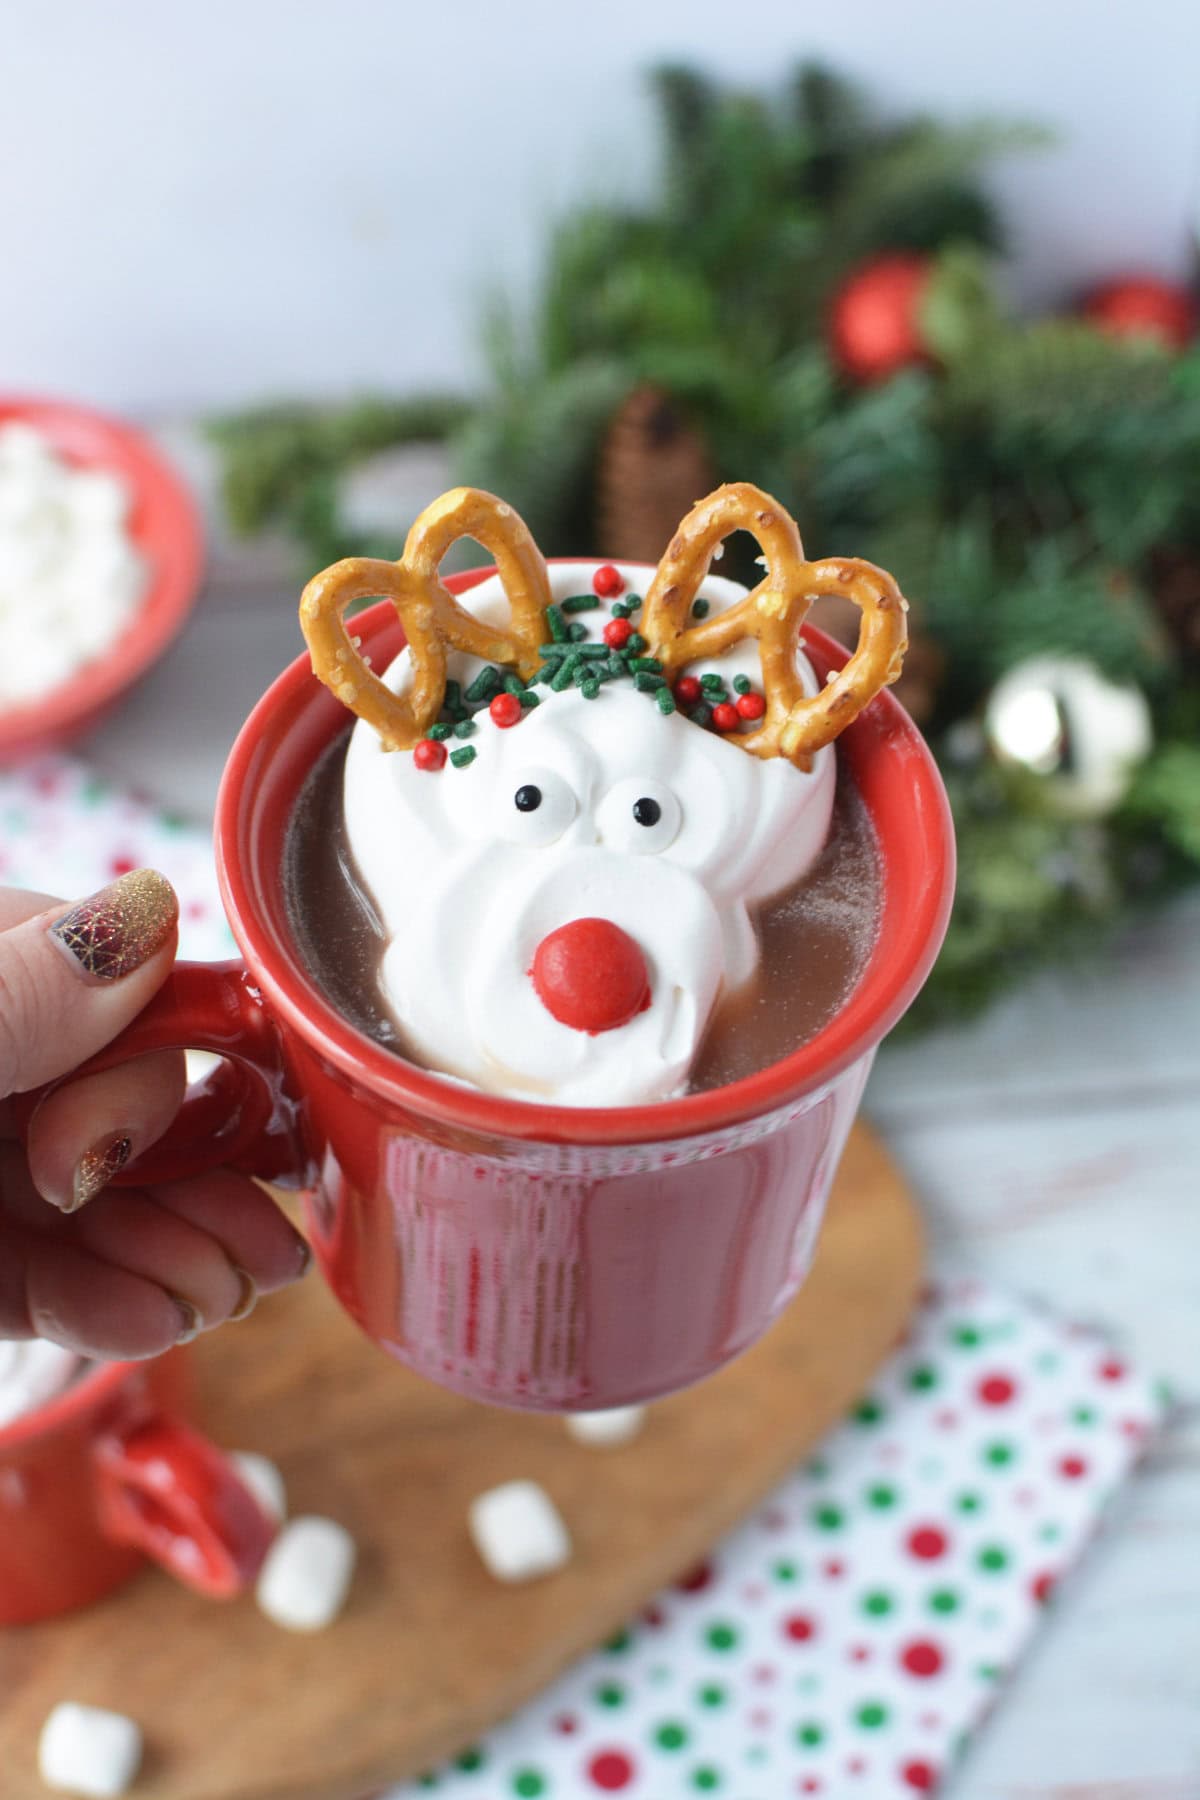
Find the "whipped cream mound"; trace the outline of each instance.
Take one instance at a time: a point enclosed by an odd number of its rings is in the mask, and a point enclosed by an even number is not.
[[[29,424],[14,421],[0,426],[0,709],[38,701],[108,649],[130,622],[147,589],[148,568],[126,529],[132,498],[124,480],[108,470],[76,467],[58,456],[50,440]]]
[[[759,948],[749,911],[800,880],[820,854],[829,828],[836,776],[833,747],[820,750],[806,773],[781,758],[759,759],[678,712],[665,716],[632,682],[613,681],[590,700],[578,689],[537,689],[540,703],[513,727],[501,729],[485,709],[476,715],[470,765],[422,771],[408,752],[384,752],[376,733],[361,720],[352,733],[345,766],[344,803],[348,842],[389,940],[379,968],[382,997],[413,1056],[437,1071],[504,1096],[565,1105],[597,1106],[646,1103],[686,1092],[691,1065],[720,993],[742,988],[757,973]],[[624,1025],[594,1033],[559,1022],[541,1001],[529,972],[539,945],[553,930],[581,917],[608,919],[635,940],[647,964],[650,1003]],[[756,645],[750,641],[687,672],[762,681]],[[507,602],[498,576],[460,596],[461,603],[491,623],[507,620]],[[581,561],[549,569],[555,600],[589,592],[598,563]],[[711,575],[699,590],[714,614],[743,598],[743,587]],[[575,616],[597,643],[611,615],[607,604]],[[482,664],[451,652],[448,672],[466,688]],[[398,693],[412,678],[406,651],[382,677]],[[635,594],[650,572],[617,564]],[[800,651],[796,662],[808,692],[817,692],[817,679]],[[534,787],[540,798],[532,811],[515,803],[517,791]]]

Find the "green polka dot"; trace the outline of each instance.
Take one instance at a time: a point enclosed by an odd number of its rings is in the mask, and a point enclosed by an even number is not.
[[[826,1478],[829,1473],[829,1465],[823,1458],[811,1458],[806,1467],[806,1473],[810,1478],[818,1480]]]
[[[435,1773],[427,1772],[418,1777],[418,1786],[424,1789],[435,1789],[439,1784],[439,1778]]]
[[[907,1384],[912,1391],[923,1392],[932,1390],[938,1383],[939,1378],[937,1370],[931,1365],[918,1365],[909,1372],[907,1379]]]
[[[735,1627],[725,1622],[717,1622],[710,1626],[705,1634],[706,1642],[711,1649],[721,1652],[726,1652],[736,1647],[739,1641],[739,1635]]]
[[[852,1415],[856,1423],[865,1426],[871,1426],[881,1422],[886,1415],[884,1406],[876,1397],[868,1396],[859,1402]]]
[[[706,1684],[697,1691],[697,1698],[700,1705],[709,1709],[715,1709],[725,1705],[727,1698],[727,1691],[718,1684]]]
[[[514,1775],[512,1783],[513,1792],[523,1800],[535,1800],[546,1791],[545,1780],[539,1772],[533,1769],[522,1769]]]
[[[1061,1526],[1055,1523],[1047,1523],[1039,1529],[1038,1536],[1040,1541],[1048,1543],[1055,1543],[1061,1538],[1062,1532]]]
[[[626,1690],[618,1683],[603,1683],[594,1690],[594,1697],[598,1705],[610,1709],[618,1708],[624,1704],[626,1699]]]
[[[1010,1442],[996,1441],[984,1446],[983,1457],[986,1463],[993,1467],[1000,1468],[1009,1466],[1016,1458],[1016,1449]]]
[[[823,1743],[825,1736],[824,1728],[817,1721],[807,1721],[801,1723],[796,1729],[796,1740],[803,1748],[817,1748]]]
[[[810,1516],[813,1524],[820,1529],[826,1531],[835,1531],[841,1529],[845,1522],[845,1516],[841,1508],[830,1504],[824,1504],[813,1509]]]
[[[990,1682],[997,1680],[1003,1672],[1001,1666],[993,1664],[981,1664],[976,1667],[975,1672],[977,1678]]]
[[[667,1666],[662,1664],[652,1665],[648,1672],[648,1679],[652,1685],[665,1685],[671,1680],[673,1671]]]
[[[795,1563],[787,1560],[776,1561],[772,1568],[772,1574],[774,1579],[782,1583],[791,1583],[798,1579],[799,1571]]]
[[[1081,1405],[1074,1408],[1071,1416],[1074,1423],[1085,1426],[1096,1423],[1097,1414],[1091,1407]]]
[[[951,1341],[958,1349],[972,1349],[977,1347],[982,1343],[984,1334],[978,1326],[968,1323],[963,1323],[953,1328],[950,1335]]]
[[[1039,1372],[1048,1374],[1056,1372],[1061,1365],[1061,1358],[1058,1353],[1051,1351],[1044,1351],[1038,1355],[1035,1361],[1035,1367]]]
[[[983,1628],[994,1629],[1001,1623],[1003,1615],[997,1608],[984,1608],[978,1613],[978,1622]]]
[[[821,1690],[822,1682],[820,1676],[811,1672],[807,1672],[796,1678],[794,1685],[795,1691],[801,1694],[810,1696],[817,1693]]]
[[[965,1514],[974,1514],[983,1509],[984,1501],[979,1494],[968,1491],[957,1496],[955,1503],[957,1510]]]
[[[711,1792],[720,1786],[722,1777],[719,1769],[709,1765],[703,1765],[696,1768],[691,1775],[691,1785],[699,1791]]]
[[[880,1701],[871,1701],[860,1706],[855,1715],[856,1722],[862,1729],[869,1730],[881,1729],[889,1722],[889,1709]]]
[[[1009,1555],[1005,1549],[997,1545],[986,1545],[977,1553],[976,1561],[981,1570],[990,1573],[998,1573],[1005,1570],[1009,1563]]]
[[[917,1466],[917,1473],[920,1478],[926,1480],[938,1480],[942,1476],[944,1464],[938,1459],[926,1458]]]
[[[486,1759],[484,1753],[477,1747],[470,1747],[459,1755],[455,1760],[455,1766],[461,1771],[471,1773],[483,1768]]]
[[[604,1646],[607,1653],[615,1655],[624,1653],[630,1648],[632,1641],[631,1633],[627,1630],[622,1630],[613,1636]]]
[[[744,1761],[753,1766],[759,1766],[769,1761],[769,1754],[765,1746],[756,1745],[746,1749]]]
[[[894,1608],[894,1600],[890,1594],[881,1590],[875,1590],[865,1594],[861,1602],[862,1610],[870,1616],[875,1617],[884,1617],[890,1614]]]
[[[867,1501],[870,1506],[878,1510],[888,1510],[897,1503],[898,1496],[894,1488],[886,1484],[877,1484],[869,1489],[867,1493]]]
[[[667,1721],[660,1725],[654,1733],[654,1740],[658,1747],[664,1751],[673,1752],[685,1747],[689,1740],[689,1733],[683,1725],[676,1721]]]
[[[949,1614],[958,1610],[961,1604],[960,1596],[954,1590],[946,1589],[936,1589],[928,1596],[928,1606],[931,1611],[941,1614]]]
[[[177,834],[184,831],[188,823],[182,815],[168,812],[159,815],[159,822],[164,831],[170,834]]]
[[[85,805],[91,807],[96,805],[105,798],[109,790],[106,782],[96,779],[89,779],[82,784],[79,791],[80,797]]]

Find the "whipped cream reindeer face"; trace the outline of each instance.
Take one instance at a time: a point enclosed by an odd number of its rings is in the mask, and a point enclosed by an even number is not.
[[[835,775],[832,749],[819,750],[808,773],[779,758],[758,760],[678,712],[666,717],[631,683],[612,683],[590,700],[577,689],[551,693],[511,729],[498,728],[486,710],[478,714],[470,765],[426,772],[408,755],[388,754],[365,722],[354,731],[345,768],[345,818],[349,844],[390,941],[379,971],[384,999],[412,1052],[433,1067],[495,1092],[563,1104],[610,1105],[655,1100],[681,1091],[720,991],[738,989],[756,973],[758,948],[748,909],[799,879],[819,854],[828,830]],[[504,618],[504,591],[495,577],[462,598],[484,620]],[[597,564],[551,569],[556,599],[588,589]],[[703,591],[715,612],[742,597],[742,588],[710,578]],[[723,676],[759,673],[751,652],[721,659]],[[403,653],[384,679],[402,693],[411,676]],[[572,933],[579,920],[604,921],[615,933]],[[614,988],[610,1008],[594,1010],[596,985]],[[466,686],[480,665],[462,658],[455,670]]]
[[[654,1101],[681,1092],[720,992],[739,989],[755,975],[759,953],[749,909],[799,880],[822,850],[835,787],[832,739],[901,667],[905,603],[890,576],[853,558],[806,563],[794,520],[762,490],[735,483],[696,503],[653,573],[582,562],[547,568],[523,523],[505,503],[476,489],[452,489],[415,522],[398,564],[351,557],[311,580],[299,608],[317,676],[359,717],[345,762],[344,809],[348,842],[389,941],[379,971],[383,997],[413,1054],[440,1072],[505,1095],[562,1104],[611,1105]],[[821,688],[800,649],[799,623],[816,593],[849,596],[864,615],[858,650]],[[383,676],[371,669],[342,621],[349,601],[384,594],[393,600],[409,646]],[[456,602],[437,579],[442,556],[464,534],[493,551],[499,573]],[[707,574],[722,539],[738,528],[758,538],[767,573],[752,593]],[[643,600],[599,604],[642,586]]]

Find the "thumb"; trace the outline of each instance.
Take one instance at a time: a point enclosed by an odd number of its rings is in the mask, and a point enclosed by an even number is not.
[[[66,1074],[108,1043],[140,1012],[164,980],[173,958],[179,907],[171,884],[153,869],[141,869],[125,875],[92,896],[68,908],[61,904],[0,933],[0,1096],[26,1090]]]

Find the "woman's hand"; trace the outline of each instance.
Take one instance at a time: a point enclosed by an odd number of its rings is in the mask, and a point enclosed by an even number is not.
[[[228,1319],[245,1317],[257,1295],[296,1280],[308,1266],[308,1247],[264,1193],[245,1177],[223,1170],[181,1181],[118,1189],[107,1185],[116,1173],[163,1134],[179,1107],[186,1086],[182,1053],[157,1053],[60,1087],[39,1105],[29,1126],[27,1148],[17,1141],[9,1097],[70,1073],[118,1034],[148,1002],[171,970],[179,909],[169,882],[152,870],[133,871],[75,907],[39,894],[0,888],[0,1338],[45,1337],[90,1357],[148,1357]]]

